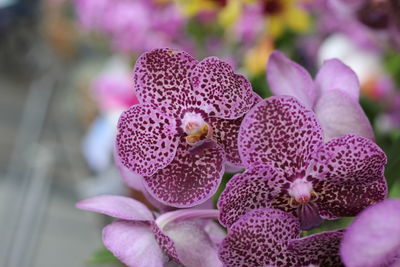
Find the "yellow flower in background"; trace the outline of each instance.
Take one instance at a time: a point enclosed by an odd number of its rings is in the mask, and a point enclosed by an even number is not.
[[[263,37],[257,45],[251,49],[247,51],[244,61],[244,66],[247,72],[252,76],[256,76],[263,73],[265,70],[266,64],[271,53],[274,49],[273,40],[268,37]]]
[[[211,0],[175,0],[177,4],[182,8],[183,14],[189,17],[193,17],[201,12],[213,11],[218,9],[225,1]],[[230,0],[225,0],[228,1]]]
[[[308,30],[311,24],[310,17],[306,11],[300,7],[300,3],[305,0],[261,0],[263,7],[263,11],[266,18],[266,22],[267,32],[271,37],[275,38],[280,36],[284,31],[287,28],[299,33],[303,33]]]

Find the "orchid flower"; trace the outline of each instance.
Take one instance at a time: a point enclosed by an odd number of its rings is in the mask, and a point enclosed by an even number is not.
[[[234,223],[229,230],[219,249],[220,257],[226,267],[247,266],[272,266],[283,267],[306,266],[342,266],[339,256],[339,244],[344,230],[331,231],[300,238],[300,227],[298,219],[291,214],[278,210],[265,208],[251,211]]]
[[[354,135],[348,135],[323,142],[323,132],[313,112],[302,105],[296,99],[286,96],[277,96],[265,100],[259,103],[247,113],[240,128],[239,137],[239,150],[241,158],[246,168],[245,172],[234,176],[228,183],[219,200],[218,206],[221,213],[220,222],[229,228],[243,215],[250,210],[267,207],[279,209],[292,213],[300,219],[302,229],[307,230],[318,226],[322,223],[322,219],[333,219],[346,216],[354,216],[366,207],[385,198],[387,194],[387,185],[383,174],[386,161],[386,155],[375,143],[368,139]]]
[[[365,210],[356,217],[344,235],[340,247],[340,253],[342,261],[349,267],[391,267],[400,266],[400,199],[390,199],[372,206]]]
[[[215,219],[218,215],[218,210],[200,210],[190,209],[174,211],[162,214],[155,219],[154,214],[142,203],[128,197],[106,195],[90,198],[77,203],[78,208],[97,212],[111,216],[118,219],[103,229],[103,243],[117,258],[130,267],[161,267],[172,260],[189,267],[206,266],[213,267],[222,266],[217,253],[217,245],[222,241],[223,233],[208,221],[203,219]]]
[[[164,204],[176,207],[187,207],[196,205],[205,201],[213,195],[221,181],[225,163],[235,167],[242,166],[237,147],[237,135],[243,115],[260,99],[253,91],[250,84],[244,76],[234,73],[231,67],[217,58],[211,57],[198,62],[187,53],[168,49],[157,49],[142,55],[138,60],[134,72],[135,92],[141,104],[133,106],[122,114],[119,121],[116,148],[117,161],[132,172],[142,177],[146,188],[152,196]]]
[[[373,131],[369,121],[358,102],[360,90],[358,79],[354,72],[340,61],[335,59],[325,61],[318,73],[314,81],[305,69],[288,58],[282,53],[278,51],[274,51],[271,55],[267,67],[267,77],[272,93],[276,95],[288,95],[297,98],[305,107],[314,111],[323,130],[325,140],[329,140],[336,137],[340,137],[346,134],[356,134],[370,139],[374,139]]]

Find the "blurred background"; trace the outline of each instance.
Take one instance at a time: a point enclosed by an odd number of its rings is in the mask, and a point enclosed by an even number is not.
[[[361,103],[374,128],[377,143],[388,153],[389,162],[386,172],[392,198],[400,196],[400,1],[382,0],[286,0],[37,0],[0,0],[0,212],[0,267],[29,267],[121,266],[115,258],[102,247],[100,231],[107,219],[75,208],[76,202],[87,197],[103,194],[123,194],[143,199],[141,195],[125,186],[113,162],[113,144],[116,124],[121,111],[138,102],[133,92],[131,75],[135,61],[142,52],[159,47],[170,47],[187,51],[198,59],[214,55],[230,63],[237,71],[246,75],[257,92],[263,97],[271,96],[265,78],[265,69],[269,54],[275,49],[281,50],[314,74],[325,59],[337,57],[352,67],[359,76],[362,89]]]

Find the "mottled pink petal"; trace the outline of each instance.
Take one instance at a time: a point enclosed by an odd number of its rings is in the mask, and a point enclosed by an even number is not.
[[[282,170],[286,178],[290,179],[307,169],[311,153],[317,149],[322,142],[322,131],[312,111],[305,108],[294,98],[286,96],[278,96],[266,99],[259,103],[248,112],[243,121],[239,133],[239,152],[244,165],[248,167],[256,164],[263,163],[272,166],[278,170]]]
[[[192,102],[191,94],[190,73],[198,62],[186,52],[174,50],[167,48],[162,49],[158,49],[145,53],[137,60],[134,71],[134,85],[135,91],[140,103],[151,103],[159,107],[163,112],[173,115]]]
[[[324,132],[324,139],[326,140],[352,133],[374,140],[374,135],[371,124],[358,102],[350,96],[339,90],[328,90],[321,95],[316,104],[314,110]]]
[[[191,267],[196,267],[200,266],[205,267],[215,267],[222,266],[222,264],[218,257],[217,248],[203,228],[202,225],[192,220],[187,221],[183,221],[169,224],[164,228],[164,232],[172,239],[175,245],[176,251],[180,261],[184,266]]]
[[[243,174],[236,174],[228,183],[225,189],[220,196],[218,202],[218,208],[220,211],[220,223],[225,226],[229,227],[250,210],[269,207],[273,207],[275,201],[283,197],[282,191],[284,186],[288,186],[288,183],[280,173],[268,166],[261,166],[263,165],[247,169]],[[282,203],[286,203],[283,199]]]
[[[118,124],[118,130],[116,140],[116,152],[121,163],[133,172],[142,175],[152,175],[158,170],[169,164],[173,159],[178,145],[178,141],[176,135],[176,121],[170,118],[153,106],[148,104],[143,104],[139,105],[135,105],[131,107],[121,115]]]
[[[342,259],[346,266],[353,267],[397,266],[399,266],[400,262],[400,200],[396,199],[391,199],[382,202],[370,207],[357,216],[345,233],[340,248],[340,254]]]
[[[298,237],[300,233],[299,222],[295,217],[283,211],[270,209],[258,209],[248,213],[231,226],[228,232],[227,236],[222,243],[220,249],[220,257],[225,266],[231,267],[244,266],[264,266],[268,265],[279,266],[298,266],[298,261],[294,254],[287,253],[287,247],[289,240]]]
[[[160,170],[153,175],[144,177],[145,185],[151,195],[164,204],[176,207],[189,207],[197,205],[207,200],[214,194],[220,183],[224,170],[225,155],[223,149],[218,145],[212,141],[208,141],[195,148],[191,147],[182,139],[177,151],[174,160],[166,167]]]
[[[336,230],[334,231],[324,232],[289,241],[289,245],[288,248],[289,252],[295,254],[298,258],[303,267],[312,264],[319,266],[331,266],[337,267],[344,266],[340,259],[339,254],[339,245],[343,235],[344,231],[342,230]]]
[[[197,98],[201,103],[204,110],[212,116],[227,119],[234,119],[240,117],[246,113],[255,103],[256,98],[249,81],[242,75],[234,73],[232,68],[229,64],[222,61],[215,57],[210,57],[203,60],[197,65],[192,74],[191,81]]]
[[[181,263],[180,262],[176,249],[175,245],[172,239],[165,233],[160,229],[156,223],[157,222],[151,222],[151,228],[154,234],[156,240],[159,245],[162,249],[170,258],[179,263]]]
[[[109,250],[120,260],[129,267],[163,267],[168,260],[159,246],[149,225],[142,222],[135,222],[118,220],[107,226],[103,230],[103,241],[105,246]]]
[[[266,75],[271,90],[274,95],[288,95],[296,98],[307,108],[312,109],[314,105],[317,95],[317,91],[314,83],[310,75],[303,67],[287,58],[281,51],[273,51],[268,60]]]
[[[351,182],[340,184],[324,181],[318,183],[314,186],[314,190],[319,193],[319,198],[316,202],[319,208],[320,215],[326,219],[335,219],[341,217],[347,217],[354,216],[370,205],[383,200],[387,197],[387,187],[386,180],[382,177],[369,183],[355,180],[351,183]]]
[[[127,220],[152,221],[154,218],[152,213],[145,205],[138,201],[128,197],[108,195],[99,196],[80,201],[76,205],[77,208],[85,210],[93,211],[108,215],[117,218]]]
[[[331,59],[325,61],[317,74],[315,81],[317,87],[320,91],[322,93],[332,90],[339,90],[352,98],[353,100],[358,102],[360,91],[360,85],[357,76],[353,70],[338,59]]]
[[[219,144],[225,150],[227,163],[233,166],[242,167],[242,163],[239,155],[238,146],[238,135],[240,127],[243,117],[236,119],[230,120],[213,117],[207,118],[207,121],[211,127],[213,132],[213,136]]]
[[[314,153],[312,167],[309,171],[313,178],[335,183],[339,185],[368,183],[383,178],[384,168],[387,161],[385,153],[375,143],[368,139],[358,136],[350,134],[342,137],[333,139],[323,145]]]

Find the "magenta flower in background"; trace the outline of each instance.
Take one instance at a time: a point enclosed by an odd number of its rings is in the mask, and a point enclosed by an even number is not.
[[[300,238],[300,227],[298,219],[291,214],[278,210],[265,208],[251,211],[242,217],[231,226],[226,237],[223,241],[219,249],[220,257],[226,267],[246,266],[276,266],[280,267],[309,266],[333,266],[337,267],[342,266],[339,256],[339,244],[343,234],[343,230],[334,231],[322,233]]]
[[[353,71],[339,60],[333,59],[325,61],[318,73],[314,82],[306,70],[302,67],[288,58],[282,53],[278,51],[274,51],[271,55],[267,67],[267,79],[273,94],[278,95],[288,95],[297,98],[305,107],[314,111],[323,130],[324,138],[326,140],[352,133],[358,135],[374,140],[374,134],[370,122],[358,102],[360,91],[360,86],[357,77]]]
[[[116,148],[117,161],[135,174],[143,177],[145,187],[154,198],[167,205],[178,207],[188,207],[202,203],[212,196],[221,181],[225,163],[235,166],[242,166],[237,148],[237,135],[242,117],[259,99],[244,76],[235,74],[230,66],[214,57],[206,58],[199,63],[187,53],[168,49],[156,49],[141,56],[137,61],[134,72],[135,92],[141,104],[133,106],[122,114],[119,121]]]
[[[153,213],[142,203],[130,198],[119,196],[99,196],[78,202],[76,206],[80,209],[94,211],[111,216],[118,219],[103,229],[103,243],[117,258],[130,267],[160,267],[169,262],[174,261],[189,267],[205,266],[212,267],[222,266],[217,253],[217,246],[222,240],[224,234],[210,219],[215,219],[218,215],[218,210],[195,210],[189,209],[170,212],[162,214],[156,220]]]
[[[400,266],[400,199],[389,199],[370,207],[357,216],[344,235],[340,248],[340,253],[342,261],[349,267],[393,267]]]
[[[354,216],[366,207],[385,198],[387,194],[387,185],[383,174],[386,157],[383,151],[371,140],[351,134],[332,139],[327,142],[323,142],[323,132],[313,112],[302,105],[296,99],[286,96],[280,96],[267,99],[259,103],[247,113],[240,128],[239,137],[239,150],[242,161],[246,168],[245,172],[234,176],[228,183],[219,200],[218,207],[221,212],[220,222],[229,228],[243,215],[250,210],[268,207],[284,210],[297,216],[300,220],[301,228],[305,230],[319,226],[323,219],[334,219],[339,217]]]
[[[79,21],[83,28],[88,31],[98,30],[101,26],[102,15],[107,8],[108,4],[109,4],[110,0],[75,0],[74,2]]]

